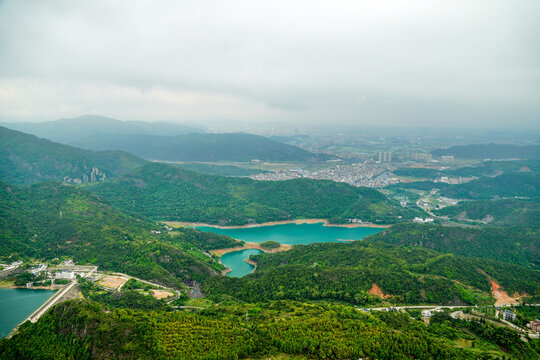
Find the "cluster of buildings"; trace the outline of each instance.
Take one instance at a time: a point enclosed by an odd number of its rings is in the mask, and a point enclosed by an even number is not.
[[[425,219],[419,217],[415,217],[413,220],[413,223],[422,224],[432,224],[434,221],[434,219],[429,217]]]
[[[422,152],[418,152],[416,153],[412,153],[412,159],[418,161],[430,161],[432,160],[432,156],[430,153]]]
[[[442,176],[434,180],[434,182],[440,182],[450,184],[461,184],[469,182],[473,180],[478,179],[479,178],[474,176],[468,177],[458,177],[454,178],[446,176]]]
[[[253,179],[258,180],[276,181],[293,179],[298,178],[305,178],[331,180],[338,182],[343,182],[355,186],[371,187],[376,188],[383,187],[392,184],[397,183],[398,179],[393,176],[393,174],[384,167],[372,161],[368,161],[361,163],[357,163],[349,165],[341,165],[316,171],[312,171],[301,169],[292,169],[282,170],[271,173],[266,173],[249,176]]]
[[[384,162],[391,162],[392,160],[392,154],[393,153],[385,151],[387,152],[378,152],[378,161],[379,163]]]

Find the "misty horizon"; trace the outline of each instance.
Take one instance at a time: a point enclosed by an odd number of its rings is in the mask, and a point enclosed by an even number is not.
[[[330,6],[322,2],[279,3],[231,2],[165,3],[159,7],[147,2],[75,2],[55,3],[2,1],[0,5],[0,44],[3,54],[0,64],[0,122],[40,122],[93,114],[124,120],[189,123],[203,126],[247,128],[270,124],[304,127],[315,126],[383,126],[480,129],[537,129],[540,112],[540,46],[537,40],[540,31],[535,21],[540,5],[534,1],[491,1],[471,3],[460,1],[434,7],[427,1],[377,3],[344,2]]]

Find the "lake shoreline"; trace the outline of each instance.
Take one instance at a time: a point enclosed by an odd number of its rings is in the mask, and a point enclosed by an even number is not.
[[[250,242],[244,242],[244,245],[234,247],[230,248],[218,249],[214,249],[209,251],[210,253],[219,257],[223,256],[224,254],[237,251],[241,251],[249,249],[256,249],[266,253],[273,253],[290,250],[292,247],[292,245],[285,244],[281,244],[278,248],[271,249],[267,249],[263,247],[258,243]],[[238,239],[234,239],[238,241]]]
[[[24,284],[23,286],[19,286],[11,284],[1,284],[0,282],[0,289],[4,288],[5,289],[18,289],[39,290],[57,290],[61,289],[67,285],[59,285],[39,286],[34,286],[30,288],[27,288]]]
[[[254,266],[254,268],[252,272],[251,273],[255,272],[257,268],[258,263],[257,262],[252,260],[249,258],[245,259],[244,258],[244,262],[245,262],[253,266]]]
[[[357,228],[361,227],[376,228],[387,228],[392,225],[386,225],[367,223],[357,223],[335,224],[331,223],[326,219],[293,219],[295,220],[272,221],[270,222],[241,225],[222,226],[213,224],[194,222],[168,221],[161,221],[165,224],[172,227],[184,226],[187,227],[211,227],[221,229],[231,229],[254,228],[259,227],[280,225],[293,224],[312,224],[323,223],[323,226],[330,227],[334,227]]]

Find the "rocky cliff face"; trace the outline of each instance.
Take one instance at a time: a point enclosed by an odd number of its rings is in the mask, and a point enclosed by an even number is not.
[[[88,166],[85,166],[81,169],[77,167],[71,169],[71,173],[63,177],[63,181],[69,183],[80,184],[96,182],[104,181],[107,177],[105,172],[96,167],[89,168]]]

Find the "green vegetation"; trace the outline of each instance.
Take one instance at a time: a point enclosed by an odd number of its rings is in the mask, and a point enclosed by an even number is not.
[[[84,183],[105,180],[142,164],[144,160],[130,154],[118,151],[92,152],[56,143],[2,127],[0,127],[0,171],[2,180],[12,183],[31,183],[39,181],[50,180],[62,181],[72,183]]]
[[[264,173],[268,173],[269,171],[258,169],[229,165],[223,165],[203,163],[183,163],[178,166],[183,168],[203,174],[223,176],[238,177],[242,177]]]
[[[467,166],[454,169],[442,169],[440,170],[428,168],[400,168],[393,171],[394,175],[431,180],[444,176],[456,178],[457,177],[470,177],[474,176],[479,177],[494,177],[505,173],[528,172],[528,171],[537,172],[540,170],[540,160],[515,160],[513,161],[485,161],[476,166]]]
[[[540,319],[540,306],[517,306],[512,309],[516,315],[516,320],[513,322],[524,328],[525,328],[528,323],[535,320]]]
[[[255,160],[280,162],[284,161],[305,162],[324,161],[335,157],[325,154],[315,154],[298,147],[277,142],[262,136],[240,133],[231,133],[229,134],[191,134],[171,136],[162,136],[139,134],[102,134],[90,136],[72,143],[73,145],[92,150],[122,150],[136,155],[146,159],[169,161],[208,162],[225,161],[248,162]]]
[[[181,242],[193,245],[195,248],[207,251],[209,250],[236,247],[245,243],[242,241],[238,241],[228,236],[208,232],[204,232],[188,227],[180,227],[170,234],[173,236],[173,241],[178,238]]]
[[[537,198],[533,199],[500,199],[472,201],[466,201],[454,206],[449,206],[439,210],[433,211],[439,216],[444,216],[459,220],[473,220],[486,223],[500,225],[527,225],[534,226],[540,224],[540,199]]]
[[[540,291],[540,273],[518,266],[485,259],[467,258],[420,248],[409,248],[364,241],[346,244],[334,243],[299,245],[288,251],[274,254],[263,254],[250,256],[258,263],[257,269],[254,273],[241,278],[213,277],[206,282],[205,289],[207,294],[217,299],[225,295],[247,302],[264,301],[277,299],[308,300],[333,300],[356,304],[368,304],[383,301],[379,296],[367,293],[374,283],[378,285],[384,294],[391,295],[387,300],[393,303],[477,304],[483,302],[493,302],[488,294],[491,288],[488,275],[510,293],[521,292],[537,295]]]
[[[143,290],[148,290],[158,288],[148,283],[147,283],[139,281],[133,278],[131,278],[122,286],[121,291],[136,290],[140,289]]]
[[[501,349],[505,349],[510,355],[504,355],[520,359],[536,359],[539,355],[534,346],[522,341],[518,333],[508,328],[495,325],[485,321],[466,321],[452,318],[446,313],[436,313],[431,319],[428,331],[433,334],[456,341],[461,338],[461,344],[466,343],[480,352],[484,351],[489,353],[493,356]]]
[[[112,309],[106,314],[95,302],[72,301],[56,306],[36,323],[26,323],[12,339],[0,339],[0,359],[32,358],[48,359],[69,358],[86,359],[95,358],[152,359],[163,358],[186,359],[218,359],[267,358],[282,355],[288,358],[333,359],[369,358],[374,359],[482,359],[510,357],[514,359],[536,359],[538,355],[530,344],[520,341],[518,333],[505,329],[497,329],[487,324],[472,323],[440,317],[429,327],[405,314],[393,313],[366,314],[349,307],[326,304],[308,304],[280,301],[265,304],[220,306],[193,314],[180,312],[146,311]],[[502,352],[498,346],[508,349],[509,353]]]
[[[532,145],[520,146],[508,144],[498,144],[492,143],[490,144],[477,144],[453,146],[446,149],[436,149],[431,152],[434,156],[452,155],[460,158],[479,159],[540,159],[540,145]]]
[[[176,220],[226,225],[240,225],[254,222],[258,223],[299,218],[327,218],[334,222],[345,222],[350,218],[358,218],[376,223],[393,223],[416,216],[420,213],[416,210],[403,208],[374,189],[354,187],[346,184],[323,180],[301,179],[275,182],[269,181],[256,181],[245,178],[234,178],[205,175],[174,167],[156,163],[149,163],[114,180],[90,186],[90,190],[106,198],[119,208],[160,220]]]
[[[540,184],[539,173],[514,173],[512,174],[503,174],[493,178],[480,179],[462,184],[449,186],[441,190],[441,195],[451,198],[466,199],[471,199],[475,200],[504,197],[512,197],[516,196],[525,197],[534,197],[538,195],[538,184]]]
[[[150,295],[130,289],[126,289],[125,291],[108,291],[102,289],[90,281],[81,278],[79,282],[79,287],[86,299],[92,300],[111,308],[137,309],[140,310],[164,310],[168,311],[172,310],[163,300],[159,300],[154,298]],[[122,289],[124,290],[125,284]]]
[[[540,182],[538,172],[525,172],[521,173],[507,173],[491,178],[481,178],[466,183],[454,185],[440,182],[424,181],[394,184],[387,187],[389,189],[415,189],[428,191],[434,189],[439,189],[440,195],[451,198],[476,200],[506,197],[538,197],[538,191],[537,187]]]
[[[270,240],[270,241],[261,242],[259,245],[264,248],[267,249],[274,249],[279,248],[281,244],[279,242],[273,241]]]
[[[367,238],[368,240],[410,247],[423,247],[445,253],[451,253],[464,256],[491,259],[525,266],[540,270],[540,234],[538,228],[518,226],[471,228],[435,225],[407,224],[398,224]]]
[[[75,186],[55,183],[43,183],[26,187],[0,184],[0,256],[19,254],[33,258],[52,259],[58,257],[67,256],[80,264],[93,264],[105,269],[128,273],[138,277],[171,285],[181,286],[181,282],[200,281],[222,270],[222,265],[193,247],[193,243],[204,243],[205,239],[217,239],[223,243],[234,241],[223,236],[203,234],[195,230],[185,229],[174,237],[164,234],[151,233],[157,226],[147,221],[130,216],[114,208],[89,191]],[[184,235],[187,241],[183,241]]]

